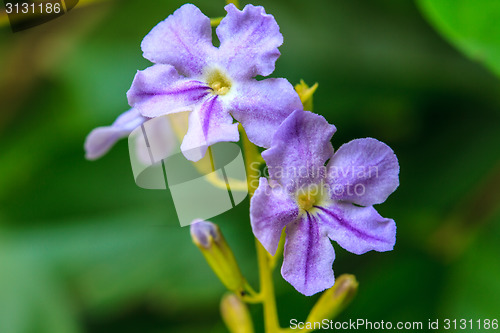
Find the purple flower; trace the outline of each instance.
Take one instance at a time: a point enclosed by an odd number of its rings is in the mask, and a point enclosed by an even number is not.
[[[272,78],[259,81],[253,78],[259,75],[268,77],[274,70],[276,61],[280,54],[278,48],[284,41],[273,16],[265,13],[262,7],[248,5],[241,11],[231,4],[226,6],[227,14],[215,31],[220,42],[220,47],[213,47],[210,20],[194,5],[186,4],[152,29],[142,42],[143,56],[156,64],[137,73],[130,89],[127,94],[130,105],[139,110],[142,115],[150,118],[183,111],[191,111],[188,131],[182,142],[181,149],[188,159],[196,161],[203,156],[208,146],[218,142],[239,140],[237,124],[233,122],[233,118],[243,125],[250,140],[258,146],[270,147],[272,136],[280,124],[293,110],[302,109],[302,105],[298,96],[289,82],[281,78]]]
[[[386,251],[392,250],[395,243],[396,226],[393,220],[381,217],[372,205],[382,203],[399,185],[399,166],[396,156],[388,146],[372,138],[354,140],[340,147],[335,154],[330,140],[337,129],[320,116],[306,111],[296,111],[287,118],[275,133],[271,147],[262,154],[268,166],[270,180],[260,177],[260,183],[251,202],[250,212],[253,232],[268,252],[275,255],[282,230],[286,226],[286,237],[283,265],[281,271],[284,278],[300,292],[309,296],[330,287],[335,283],[332,265],[335,255],[330,239],[352,253],[361,254],[371,250]]]
[[[90,160],[94,160],[99,158],[108,152],[115,143],[120,139],[126,137],[136,128],[142,125],[142,124],[149,119],[142,116],[137,109],[131,109],[119,116],[111,126],[99,127],[93,130],[87,137],[84,146],[86,153],[86,158]]]

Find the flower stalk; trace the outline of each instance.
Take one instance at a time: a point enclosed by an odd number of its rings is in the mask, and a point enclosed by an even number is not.
[[[255,243],[259,270],[260,290],[260,296],[263,304],[265,329],[265,333],[274,333],[280,331],[274,291],[274,286],[272,276],[272,270],[274,265],[272,262],[272,258],[259,241],[255,238]],[[259,178],[258,169],[250,166],[257,164],[261,164],[263,161],[256,146],[250,142],[245,132],[241,126],[240,130],[244,152],[245,162],[247,173],[247,178],[249,181],[249,194],[251,198],[257,188],[251,180]]]
[[[262,299],[264,313],[265,333],[275,333],[280,331],[279,322],[274,291],[274,286],[272,276],[272,269],[270,263],[268,252],[264,248],[256,238],[255,240],[257,253],[259,272],[260,286],[261,290],[260,291]]]

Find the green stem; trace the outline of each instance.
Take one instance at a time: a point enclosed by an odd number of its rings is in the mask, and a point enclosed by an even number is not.
[[[256,238],[255,243],[256,243],[260,280],[260,284],[262,299],[264,313],[265,333],[276,333],[280,331],[279,323],[274,292],[274,287],[272,277],[272,270],[270,266],[268,253]]]
[[[270,259],[272,258],[269,254],[256,238],[255,240],[259,270],[260,288],[259,298],[263,305],[265,328],[265,333],[276,333],[280,331],[275,299],[273,282],[272,277],[272,269],[273,264]],[[256,189],[257,180],[259,176],[259,170],[252,164],[256,163],[260,165],[263,161],[256,146],[249,141],[247,136],[240,125],[240,132],[241,134],[248,180],[249,186],[249,193],[250,197],[253,195]]]
[[[261,293],[259,293],[255,292],[253,288],[246,282],[244,287],[242,291],[245,293],[238,295],[240,299],[247,303],[255,304],[256,303],[261,303],[262,301],[262,297]]]

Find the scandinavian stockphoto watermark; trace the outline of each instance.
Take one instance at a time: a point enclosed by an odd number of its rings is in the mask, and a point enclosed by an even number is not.
[[[287,190],[293,190],[299,200],[310,201],[314,199],[316,203],[336,198],[362,196],[367,192],[363,181],[377,178],[380,174],[377,166],[319,167],[305,164],[294,167],[277,167],[260,169],[261,163],[250,163],[251,177],[248,181],[240,147],[236,143],[222,142],[208,147],[208,145],[181,151],[179,141],[173,130],[168,115],[151,119],[134,130],[129,136],[129,150],[134,179],[139,187],[147,189],[169,189],[181,227],[187,226],[197,219],[210,219],[231,209],[243,201],[248,193],[248,185],[257,189],[261,177],[269,178],[271,186],[265,190],[273,190],[280,186],[288,186]],[[196,162],[189,161],[185,156],[204,156]]]
[[[246,172],[241,150],[237,144],[228,142],[223,142],[210,146],[197,147],[186,151],[181,151],[179,142],[173,131],[168,116],[163,116],[149,120],[129,134],[129,151],[134,177],[137,185],[142,188],[149,189],[169,189],[175,208],[181,226],[187,226],[197,219],[206,220],[230,210],[244,200],[248,193],[248,188],[240,184],[247,184]],[[204,157],[196,162],[189,161],[186,156],[201,156],[206,150]]]
[[[325,195],[336,197],[346,196],[351,197],[355,196],[362,197],[366,192],[366,186],[363,181],[375,179],[379,177],[379,169],[377,165],[363,166],[349,166],[343,167],[322,165],[324,166],[310,165],[307,163],[296,166],[290,166],[286,167],[280,166],[260,168],[260,163],[255,162],[250,164],[253,176],[249,181],[251,185],[257,187],[261,177],[272,178],[271,188],[283,186],[290,186],[301,192],[306,192],[314,196]]]
[[[52,20],[61,16],[68,12],[78,4],[78,0],[4,0],[5,10],[8,16],[11,28],[13,32],[16,32],[34,27]]]

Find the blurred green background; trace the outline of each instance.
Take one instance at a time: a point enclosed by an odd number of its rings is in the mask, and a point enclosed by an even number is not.
[[[109,124],[128,107],[125,95],[137,70],[151,65],[141,55],[140,42],[150,29],[180,6],[182,1],[81,1],[75,9],[60,18],[27,31],[12,33],[2,12],[0,34],[0,333],[152,332],[225,332],[217,306],[224,289],[191,241],[188,228],[179,227],[169,191],[148,191],[135,186],[129,162],[127,143],[123,140],[103,159],[93,162],[84,160],[83,141],[93,127]],[[500,148],[500,82],[494,73],[500,74],[500,5],[499,1],[425,0],[420,2],[393,0],[343,1],[262,0],[254,2],[275,16],[285,40],[274,76],[320,84],[315,97],[315,110],[339,128],[332,142],[335,147],[357,137],[375,137],[393,147],[401,164],[400,187],[378,210],[383,216],[394,218],[399,228],[395,251],[354,256],[335,245],[337,256],[334,266],[335,274],[352,273],[360,280],[359,295],[338,320],[363,318],[374,321],[423,321],[430,319],[494,319],[500,317]],[[213,219],[223,230],[249,280],[256,286],[257,269],[246,203]],[[303,321],[317,298],[300,295],[282,279],[277,269],[275,279],[281,325],[286,327],[292,317]],[[193,1],[206,15],[223,16],[223,0]],[[251,306],[258,332],[262,330],[261,307]]]

